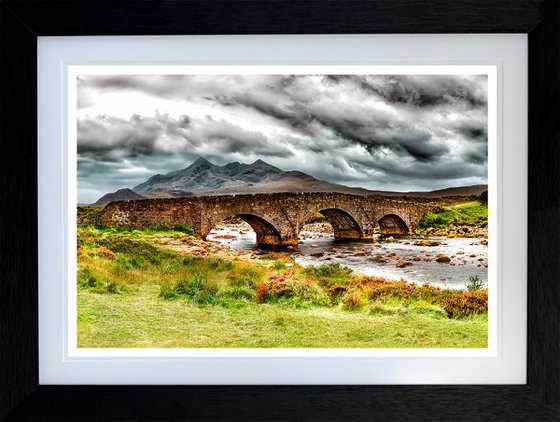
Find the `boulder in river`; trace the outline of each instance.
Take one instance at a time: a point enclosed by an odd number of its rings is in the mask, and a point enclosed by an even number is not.
[[[357,256],[368,256],[370,253],[367,251],[357,251],[352,254],[352,255]]]
[[[441,243],[437,241],[433,240],[422,239],[414,242],[414,245],[417,246],[429,246],[427,247],[439,246]]]
[[[403,260],[399,260],[398,262],[397,260],[396,267],[399,268],[403,268],[412,265],[412,262]]]
[[[436,262],[443,263],[448,263],[452,260],[449,257],[443,254],[437,254],[436,257]]]

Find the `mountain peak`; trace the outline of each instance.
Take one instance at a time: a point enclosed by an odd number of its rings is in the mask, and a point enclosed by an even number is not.
[[[255,167],[267,167],[276,168],[270,164],[266,162],[261,159],[258,159],[251,164],[248,166]]]
[[[257,160],[246,167],[249,169],[253,169],[261,171],[271,171],[275,173],[280,173],[283,171],[276,167],[260,159]]]
[[[213,164],[203,157],[198,157],[189,167],[163,175],[152,176],[149,180],[135,187],[134,191],[138,193],[168,192],[182,191],[206,193],[221,191],[229,192],[248,191],[254,191],[256,185],[262,185],[279,178],[284,171],[259,159],[250,164],[244,164],[237,162],[231,162],[223,166]]]
[[[131,200],[144,199],[144,196],[141,195],[128,188],[123,188],[111,193],[105,195],[98,199],[95,203],[90,205],[97,206],[103,206],[109,203],[114,201]]]
[[[204,157],[200,156],[195,160],[191,166],[191,167],[197,165],[214,165],[206,159]]]

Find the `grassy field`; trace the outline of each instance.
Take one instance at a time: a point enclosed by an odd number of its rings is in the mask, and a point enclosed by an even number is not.
[[[111,229],[99,229],[91,227],[78,227],[78,347],[374,347],[487,347],[487,294],[485,290],[467,291],[445,290],[353,274],[351,270],[336,264],[325,264],[319,267],[301,268],[280,254],[271,253],[250,262],[240,258],[182,255],[165,248],[163,239],[172,237],[190,242],[189,234],[167,228],[153,228],[143,231],[126,231]]]
[[[440,207],[434,212],[428,212],[420,222],[420,229],[430,227],[442,227],[447,226],[453,223],[460,224],[486,225],[488,221],[488,207],[486,203],[482,203],[477,201],[462,203]]]

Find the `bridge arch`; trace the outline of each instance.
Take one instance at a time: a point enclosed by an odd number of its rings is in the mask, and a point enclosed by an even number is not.
[[[339,208],[328,208],[317,211],[323,215],[333,228],[335,239],[360,239],[364,236],[360,225],[352,215],[348,212]]]
[[[259,215],[247,213],[239,213],[237,214],[231,214],[217,222],[216,223],[235,217],[240,218],[250,225],[256,234],[256,241],[258,244],[275,245],[282,245],[282,238],[280,233],[276,227],[269,221]]]
[[[396,214],[386,214],[379,219],[378,222],[381,234],[388,235],[406,235],[410,232],[409,228],[407,224],[402,217]]]

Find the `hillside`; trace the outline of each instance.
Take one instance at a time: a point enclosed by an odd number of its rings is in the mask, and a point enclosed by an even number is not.
[[[104,205],[112,201],[151,198],[218,195],[284,192],[337,192],[358,195],[404,196],[431,198],[450,196],[462,196],[479,195],[488,189],[487,185],[479,185],[449,188],[426,192],[403,192],[370,190],[358,187],[351,187],[320,180],[300,171],[284,171],[259,159],[251,164],[245,164],[234,162],[221,166],[213,164],[201,156],[196,161],[186,168],[165,174],[157,174],[132,189],[122,189],[105,195],[92,205]]]
[[[93,206],[103,206],[111,202],[117,201],[128,200],[145,199],[145,197],[137,193],[130,189],[126,188],[125,189],[121,189],[115,192],[107,194],[98,199],[95,203],[91,204]]]

